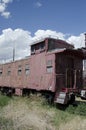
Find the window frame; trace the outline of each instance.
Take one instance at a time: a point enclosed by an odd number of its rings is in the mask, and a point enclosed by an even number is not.
[[[52,73],[53,71],[53,64],[52,60],[48,60],[46,63],[46,69],[47,73]]]
[[[0,77],[1,77],[3,73],[3,69],[1,67],[0,69]]]
[[[9,77],[11,73],[11,69],[10,65],[7,69],[7,74]]]
[[[27,77],[30,73],[30,68],[29,64],[26,64],[25,67],[25,74]]]
[[[22,73],[22,66],[20,65],[18,65],[18,72],[17,70],[18,75],[21,75]]]

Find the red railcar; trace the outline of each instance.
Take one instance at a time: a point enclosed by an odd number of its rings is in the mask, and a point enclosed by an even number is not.
[[[86,56],[85,55],[81,49],[74,49],[74,47],[66,42],[58,39],[46,38],[41,40],[36,43],[36,42],[32,45],[31,46],[31,56],[21,60],[15,61],[9,63],[3,64],[0,65],[0,88],[1,92],[8,94],[12,94],[13,93],[17,95],[27,95],[31,92],[40,92],[46,96],[50,101],[52,100],[57,103],[66,104],[70,101],[74,101],[75,97],[75,93],[79,91],[82,87],[83,83],[82,75],[83,69],[83,60]]]

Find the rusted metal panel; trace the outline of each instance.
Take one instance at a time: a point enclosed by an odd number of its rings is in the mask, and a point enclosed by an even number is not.
[[[45,52],[44,53],[36,54],[38,55],[33,55],[31,58],[31,69],[30,78],[31,76],[30,80],[31,88],[33,88],[39,90],[49,90],[49,88],[51,88],[52,83],[51,82],[52,76],[53,78],[54,68],[54,61],[55,55],[53,55],[47,56]],[[46,66],[47,60],[52,60],[53,62],[52,61],[53,72],[51,73],[47,73]],[[53,85],[52,88],[51,90],[53,90]]]
[[[2,65],[3,67],[3,73],[1,77],[0,78],[0,86],[4,86],[16,88],[24,88],[40,90],[46,90],[55,91],[55,77],[54,73],[55,69],[55,57],[54,53],[53,55],[46,55],[44,51],[43,53],[40,53],[36,55],[33,55],[28,59],[21,60],[6,64]],[[48,60],[52,60],[52,69],[53,67],[52,73],[48,73],[46,67],[47,65],[46,64]],[[29,71],[30,71],[28,75],[26,75],[25,70],[25,66],[28,65],[30,66]],[[10,67],[10,71],[11,71],[9,75],[8,74],[9,67]],[[20,69],[18,74],[19,65],[21,70]]]

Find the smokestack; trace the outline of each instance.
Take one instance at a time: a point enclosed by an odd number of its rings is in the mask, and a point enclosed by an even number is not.
[[[86,47],[86,33],[84,34],[85,36],[85,49]]]

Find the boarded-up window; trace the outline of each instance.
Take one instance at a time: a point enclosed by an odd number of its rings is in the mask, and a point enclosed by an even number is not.
[[[48,73],[52,73],[53,69],[52,62],[52,60],[48,60],[47,63],[47,71]]]
[[[28,64],[26,64],[25,69],[25,74],[28,75],[29,75],[30,71],[30,68]]]
[[[18,67],[18,75],[21,75],[22,71],[22,66],[20,64]]]

